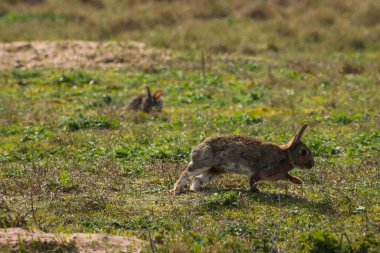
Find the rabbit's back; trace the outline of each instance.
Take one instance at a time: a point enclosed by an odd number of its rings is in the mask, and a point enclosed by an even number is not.
[[[152,111],[154,109],[159,112],[162,111],[163,107],[163,103],[161,99],[155,100],[144,95],[140,95],[133,98],[132,99],[129,103],[128,105],[128,109],[137,110],[141,110],[148,113]]]
[[[129,110],[130,109],[137,110],[141,109],[144,99],[144,95],[138,95],[140,96],[136,96],[132,98],[128,105]]]
[[[278,163],[279,156],[282,154],[280,147],[274,144],[261,141],[253,137],[234,135],[230,135],[228,136],[223,136],[206,139],[205,141],[198,145],[193,149],[191,157],[195,167],[204,166],[214,167],[228,173],[251,174],[263,169],[268,168],[274,163]]]

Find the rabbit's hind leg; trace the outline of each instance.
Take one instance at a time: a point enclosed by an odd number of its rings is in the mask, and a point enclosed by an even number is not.
[[[249,176],[249,184],[250,188],[249,188],[251,192],[260,192],[260,191],[257,187],[258,178],[254,176]]]
[[[222,173],[212,168],[207,171],[204,172],[200,175],[195,177],[190,187],[190,190],[194,191],[198,191],[202,185],[204,185],[208,183]]]

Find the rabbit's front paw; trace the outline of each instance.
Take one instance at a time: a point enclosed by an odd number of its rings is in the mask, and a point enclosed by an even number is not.
[[[303,182],[300,178],[293,176],[292,176],[288,174],[287,177],[287,179],[291,182],[295,184],[303,184]]]
[[[182,189],[180,187],[176,186],[171,190],[171,191],[173,195],[179,195],[182,191]]]

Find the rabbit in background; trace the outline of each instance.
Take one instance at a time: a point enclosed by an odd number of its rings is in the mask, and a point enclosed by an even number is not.
[[[135,110],[141,110],[147,113],[148,113],[154,110],[160,112],[162,111],[163,107],[163,103],[162,96],[163,92],[161,90],[157,91],[152,95],[150,89],[150,87],[146,87],[147,93],[148,94],[143,94],[136,96],[132,98],[128,105],[128,109]]]
[[[279,145],[274,143],[264,142],[249,136],[231,135],[209,138],[204,141],[193,148],[191,155],[191,161],[174,186],[173,193],[177,194],[181,193],[191,177],[194,178],[189,190],[195,191],[199,190],[201,186],[207,184],[213,179],[224,173],[242,174],[248,176],[249,182],[250,190],[258,193],[257,182],[264,180],[269,180],[273,181],[282,180],[288,180],[295,184],[302,184],[303,182],[300,178],[290,175],[289,171],[296,167],[304,169],[311,169],[314,165],[314,159],[312,154],[308,147],[301,142],[301,138],[308,124],[304,124],[295,135],[287,144]]]

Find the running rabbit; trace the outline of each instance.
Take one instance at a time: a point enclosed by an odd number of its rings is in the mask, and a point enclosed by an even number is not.
[[[199,190],[200,186],[206,184],[219,175],[226,173],[240,174],[247,175],[249,180],[250,190],[254,192],[260,192],[257,188],[257,182],[263,180],[288,180],[295,184],[301,184],[304,182],[297,177],[289,175],[289,171],[295,167],[311,169],[314,165],[314,159],[312,154],[308,147],[300,141],[302,136],[308,124],[304,124],[291,140],[286,145],[280,145],[273,143],[263,142],[253,137],[235,135],[231,135],[209,138],[204,141],[193,148],[191,155],[191,161],[174,186],[173,193],[178,195],[187,183],[190,177],[195,177],[189,189],[195,191]]]
[[[153,97],[151,94],[150,87],[146,87],[147,91],[147,94],[142,94],[135,97],[130,101],[128,105],[128,109],[137,110],[141,110],[148,113],[154,110],[158,111],[158,112],[162,111],[163,107],[163,102],[161,97],[162,95],[162,91],[156,91],[153,95]]]

